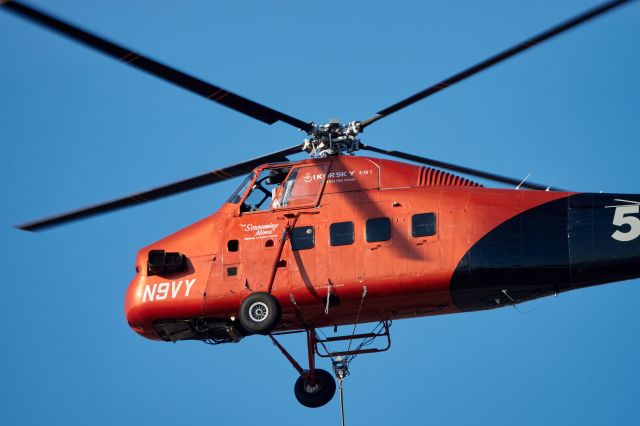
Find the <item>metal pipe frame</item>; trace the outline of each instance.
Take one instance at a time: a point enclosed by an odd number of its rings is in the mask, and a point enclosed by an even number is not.
[[[303,369],[297,361],[293,357],[272,334],[268,334],[270,338],[276,347],[277,347],[305,381],[306,382],[311,385],[315,385],[315,356],[316,336],[315,329],[311,328],[306,330],[307,342],[307,346],[309,369],[307,370]]]

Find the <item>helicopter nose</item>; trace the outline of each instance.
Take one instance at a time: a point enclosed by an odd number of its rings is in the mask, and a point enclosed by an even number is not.
[[[125,316],[129,326],[138,334],[146,338],[154,340],[162,340],[158,335],[153,326],[153,322],[148,307],[142,301],[142,293],[146,283],[147,277],[138,275],[131,281],[126,293],[124,308],[125,312]]]

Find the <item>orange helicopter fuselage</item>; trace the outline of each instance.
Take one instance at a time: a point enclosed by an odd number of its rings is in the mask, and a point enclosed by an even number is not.
[[[255,169],[245,187],[214,214],[139,251],[136,264],[137,274],[126,293],[125,314],[132,329],[147,338],[161,340],[203,339],[209,332],[224,340],[236,323],[240,304],[250,293],[270,291],[282,307],[279,331],[406,318],[499,307],[575,288],[639,276],[640,266],[640,238],[623,241],[610,236],[616,232],[629,238],[631,230],[614,222],[616,195],[579,193],[484,188],[472,182],[438,170],[381,159],[342,156],[288,163],[268,164]],[[175,274],[149,274],[149,253],[155,249],[185,255],[185,268]],[[275,170],[287,176],[270,194],[265,189],[261,208],[251,208],[248,201],[264,175]],[[282,236],[288,226],[298,230],[283,242]]]

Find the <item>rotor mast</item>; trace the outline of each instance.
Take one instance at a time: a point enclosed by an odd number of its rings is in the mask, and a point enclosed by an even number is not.
[[[312,128],[309,132],[310,137],[304,140],[302,150],[308,153],[313,158],[323,158],[328,156],[349,154],[353,155],[356,151],[360,149],[360,141],[357,137],[361,130],[360,122],[354,121],[343,125],[336,120],[330,120],[327,124],[321,125],[317,125],[311,122]]]

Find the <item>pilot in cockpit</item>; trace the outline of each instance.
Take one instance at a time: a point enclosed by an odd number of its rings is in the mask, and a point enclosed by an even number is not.
[[[255,182],[249,193],[241,206],[241,212],[251,212],[260,211],[265,209],[277,208],[285,205],[282,197],[284,193],[281,189],[282,183],[286,178],[290,169],[288,168],[277,168],[275,169],[267,169],[263,171]]]

